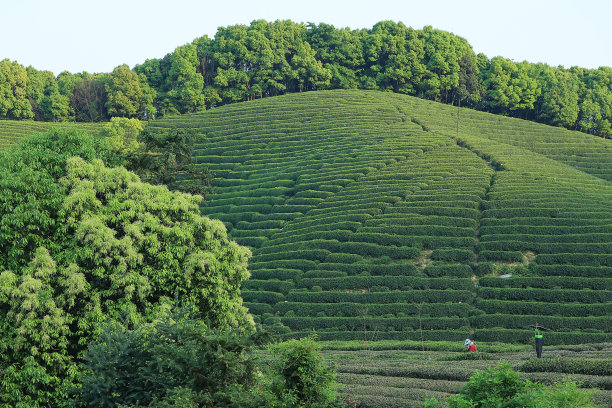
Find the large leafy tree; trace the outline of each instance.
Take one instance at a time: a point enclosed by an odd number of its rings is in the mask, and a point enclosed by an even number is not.
[[[485,94],[482,101],[484,108],[492,112],[517,115],[527,112],[534,107],[534,104],[541,91],[535,78],[529,76],[529,65],[527,62],[517,63],[502,57],[493,57],[485,70],[481,72],[481,76]]]
[[[330,82],[329,87],[335,89],[355,89],[360,87],[361,79],[364,74],[365,64],[363,49],[363,38],[366,34],[366,30],[336,29],[333,25],[329,25],[324,23],[318,25],[308,24],[307,37],[307,41],[316,53],[316,59],[322,62],[324,68],[328,69],[332,75]]]
[[[420,83],[425,70],[423,62],[424,52],[424,45],[422,40],[418,38],[417,32],[401,23],[397,23],[390,21],[383,21],[374,25],[370,33],[364,39],[364,57],[367,63],[369,75],[374,78],[378,89],[411,94],[416,94],[416,85]]]
[[[98,122],[106,119],[107,115],[105,105],[107,97],[104,81],[104,75],[92,75],[85,72],[80,75],[81,79],[74,83],[73,92],[70,99],[70,104],[74,111],[76,120],[82,122]]]
[[[170,58],[170,68],[166,84],[167,95],[175,109],[181,113],[189,113],[199,111],[205,109],[205,98],[203,93],[204,83],[203,76],[197,72],[197,68],[200,64],[197,55],[196,46],[189,44],[177,48],[172,54]]]
[[[27,89],[28,77],[26,69],[21,65],[15,61],[5,59],[0,62],[0,117],[11,119],[29,119],[34,117],[33,111],[27,96]]]
[[[538,113],[537,119],[550,124],[558,126],[573,127],[576,123],[578,117],[579,109],[578,101],[579,97],[579,80],[569,72],[559,68],[556,69],[545,65],[538,64],[533,67],[536,72],[532,75],[538,79],[542,92],[535,106]]]
[[[139,75],[134,71],[130,70],[128,66],[124,64],[115,68],[108,76],[105,86],[107,97],[106,107],[109,115],[112,116],[146,118],[154,116],[154,112],[153,101],[155,97],[155,91],[151,89],[144,75]]]
[[[32,108],[35,120],[44,120],[43,114],[38,107],[45,96],[45,91],[56,83],[55,75],[50,71],[39,71],[32,67],[27,67],[26,70],[27,71],[28,81],[26,89],[26,95]]]
[[[196,316],[219,328],[235,327],[251,321],[239,295],[239,286],[248,276],[246,266],[250,251],[228,240],[224,224],[199,215],[201,197],[170,191],[164,186],[154,186],[141,182],[137,176],[123,168],[108,168],[100,157],[111,163],[114,159],[95,138],[73,131],[53,131],[48,134],[36,136],[0,154],[0,246],[4,249],[0,257],[0,307],[0,368],[3,372],[3,380],[0,384],[0,400],[11,406],[64,406],[67,389],[78,377],[77,361],[88,342],[100,332],[100,324],[110,318],[127,317],[128,321],[136,322],[153,315],[161,298],[179,296],[187,300],[199,312]]]

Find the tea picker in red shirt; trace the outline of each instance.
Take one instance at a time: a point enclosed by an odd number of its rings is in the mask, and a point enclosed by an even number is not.
[[[465,348],[466,346],[466,351],[471,352],[476,352],[477,350],[476,345],[470,339],[466,339],[464,343]]]

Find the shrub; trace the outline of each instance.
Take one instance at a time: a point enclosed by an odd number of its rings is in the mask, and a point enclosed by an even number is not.
[[[273,346],[271,350],[278,358],[272,363],[271,374],[272,379],[269,388],[275,400],[271,407],[295,408],[304,407],[329,407],[335,404],[337,398],[336,391],[335,373],[331,366],[322,355],[320,346],[311,337],[299,340],[293,340]]]
[[[111,322],[105,325],[101,337],[91,344],[84,355],[82,385],[78,390],[77,403],[87,406],[116,406],[120,404],[156,407],[162,401],[170,402],[179,394],[190,399],[199,406],[210,401],[220,404],[232,405],[256,383],[255,359],[250,351],[254,344],[254,337],[246,336],[238,331],[216,332],[206,327],[200,320],[192,319],[180,308],[168,313],[162,310],[162,315],[152,323],[128,327],[117,322]]]
[[[435,399],[425,401],[425,408],[447,407],[452,408],[486,408],[493,407],[516,408],[597,408],[593,400],[593,392],[579,390],[575,383],[558,383],[548,388],[520,378],[518,373],[512,369],[509,363],[500,363],[496,368],[491,367],[484,371],[476,370],[460,393],[446,399],[446,403],[442,404]]]
[[[435,249],[431,255],[431,259],[436,260],[446,261],[453,262],[463,262],[468,263],[474,261],[474,252],[470,250],[462,249]]]

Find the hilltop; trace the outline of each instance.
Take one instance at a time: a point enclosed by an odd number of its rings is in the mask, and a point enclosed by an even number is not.
[[[148,119],[201,111],[217,106],[292,93],[334,89],[356,89],[389,91],[454,105],[466,106],[483,111],[531,120],[606,137],[612,133],[612,70],[609,66],[596,69],[553,67],[541,63],[519,62],[500,56],[490,58],[483,54],[476,54],[467,40],[452,33],[426,26],[417,30],[400,22],[380,21],[371,28],[349,29],[325,24],[297,23],[289,20],[275,21],[256,20],[247,25],[240,24],[219,28],[214,37],[201,36],[160,58],[151,58],[132,68],[124,64],[116,67],[110,73],[64,72],[56,76],[51,72],[23,66],[16,61],[0,60],[0,119],[94,122],[106,121],[113,117]]]
[[[266,327],[289,336],[305,335],[315,329],[322,340],[378,339],[461,340],[468,337],[481,341],[529,342],[532,334],[527,326],[536,322],[555,330],[547,336],[547,344],[612,341],[612,183],[612,141],[585,134],[461,108],[457,137],[457,108],[408,96],[382,92],[342,90],[294,94],[230,105],[201,113],[173,117],[150,122],[150,128],[193,128],[207,140],[196,148],[197,161],[212,170],[217,178],[202,210],[204,214],[223,220],[234,240],[252,249],[251,276],[242,291],[247,306]]]

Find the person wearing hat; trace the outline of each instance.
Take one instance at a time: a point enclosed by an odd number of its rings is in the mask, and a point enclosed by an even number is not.
[[[477,350],[476,345],[470,339],[466,339],[464,343],[465,348],[466,346],[466,351],[471,352],[476,352]]]

